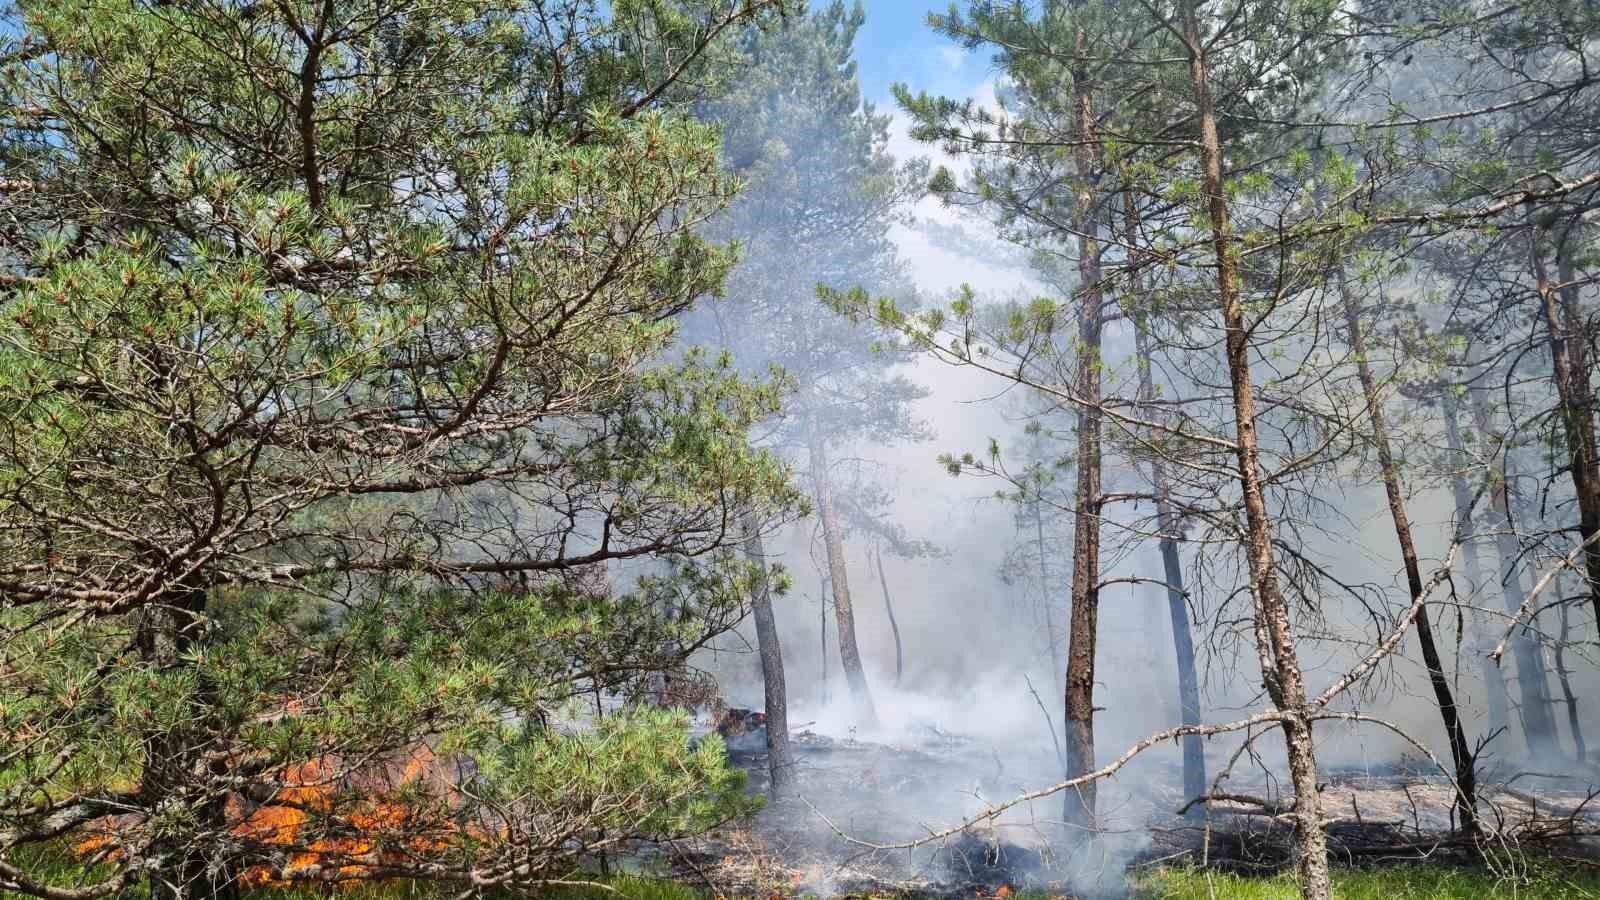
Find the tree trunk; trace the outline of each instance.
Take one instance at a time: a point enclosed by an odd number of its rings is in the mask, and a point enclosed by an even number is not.
[[[764,681],[764,708],[772,799],[782,799],[793,794],[796,775],[789,742],[789,729],[787,723],[787,699],[783,657],[769,590],[765,583],[753,598],[753,614]],[[747,514],[744,518],[747,557],[764,568],[768,566],[759,524],[753,515]]]
[[[869,730],[877,727],[878,719],[859,653],[840,524],[834,502],[826,452],[821,435],[816,432],[815,424],[811,422],[809,436],[812,475],[815,487],[822,527],[835,608],[841,664],[850,692],[859,726]]]
[[[1578,707],[1578,699],[1571,684],[1569,671],[1565,665],[1565,651],[1570,639],[1570,625],[1569,604],[1564,602],[1559,604],[1560,627],[1559,638],[1554,647],[1554,663],[1567,712],[1569,725],[1574,743],[1575,760],[1580,766],[1586,761],[1587,753],[1585,739]]]
[[[1266,510],[1260,466],[1249,358],[1249,333],[1244,319],[1237,264],[1222,177],[1223,164],[1204,42],[1198,23],[1195,0],[1184,0],[1182,30],[1189,61],[1190,80],[1199,119],[1202,183],[1207,202],[1207,219],[1216,261],[1216,280],[1226,335],[1226,353],[1235,417],[1237,466],[1246,520],[1246,549],[1252,593],[1256,608],[1258,654],[1265,687],[1280,713],[1295,796],[1295,838],[1300,890],[1306,900],[1326,900],[1330,895],[1327,843],[1317,783],[1314,738],[1288,606],[1277,584],[1271,523]]]
[[[875,549],[876,563],[883,593],[886,612],[893,635],[895,646],[895,685],[899,687],[903,674],[903,649],[901,635],[899,631],[887,583],[886,575],[882,561],[881,546]]]
[[[1547,675],[1542,654],[1532,632],[1535,623],[1531,621],[1513,630],[1509,643],[1516,663],[1520,715],[1529,753],[1537,758],[1560,752],[1552,711],[1549,707],[1546,687]],[[1490,509],[1489,529],[1495,533],[1503,602],[1508,615],[1515,616],[1519,613],[1523,600],[1518,561],[1521,557],[1517,540],[1511,529],[1512,520],[1509,496],[1512,488],[1507,468],[1508,448],[1500,447],[1496,454]],[[1494,421],[1483,389],[1475,387],[1470,391],[1475,425],[1480,435],[1492,434]]]
[[[1342,265],[1335,272],[1350,343],[1363,389],[1374,446],[1379,463],[1390,513],[1405,569],[1410,598],[1414,601],[1424,594],[1423,579],[1401,487],[1399,471],[1393,457],[1381,398],[1367,352],[1358,304],[1348,287]],[[1464,733],[1454,695],[1435,640],[1427,602],[1417,606],[1413,622],[1450,748],[1457,792],[1455,806],[1463,833],[1475,836],[1479,830],[1476,797],[1475,756]]]
[[[1198,725],[1201,721],[1196,658],[1178,543],[1182,527],[1171,500],[1171,483],[1160,450],[1152,452],[1151,481],[1156,497],[1157,522],[1160,533],[1158,544],[1163,566],[1163,573],[1176,662],[1181,725]],[[1203,796],[1207,790],[1203,743],[1201,735],[1185,735],[1181,740],[1185,800]],[[1154,406],[1155,390],[1151,363],[1153,349],[1143,324],[1135,316],[1135,346],[1140,378],[1138,391],[1148,419],[1160,415]],[[1139,229],[1139,216],[1130,193],[1123,198],[1127,225],[1126,246],[1135,248]],[[1203,816],[1204,810],[1201,805],[1190,806],[1189,816]],[[1134,268],[1142,261],[1135,255]]]
[[[1488,619],[1478,607],[1477,593],[1484,585],[1472,510],[1472,493],[1462,472],[1467,464],[1467,457],[1460,431],[1457,401],[1453,386],[1446,386],[1440,394],[1446,428],[1447,445],[1451,466],[1451,486],[1456,518],[1461,534],[1465,536],[1462,547],[1463,565],[1474,607],[1471,622],[1476,636],[1472,652],[1478,661],[1488,709],[1488,734],[1494,735],[1509,729],[1508,703],[1505,683],[1498,665],[1487,656],[1493,645],[1492,628]]]
[[[1079,281],[1077,288],[1078,354],[1075,392],[1081,401],[1077,415],[1077,474],[1069,633],[1064,698],[1065,749],[1068,778],[1081,776],[1095,769],[1093,703],[1098,622],[1101,468],[1101,414],[1098,409],[1101,389],[1101,296],[1097,203],[1091,186],[1100,173],[1095,137],[1094,87],[1083,68],[1073,72],[1075,120],[1078,143],[1076,154],[1078,185],[1075,214]],[[1091,782],[1065,792],[1063,817],[1069,828],[1094,830],[1096,785]],[[1080,55],[1086,54],[1086,35],[1080,27],[1076,38]]]
[[[1557,249],[1560,284],[1551,283],[1536,230],[1531,240],[1531,253],[1542,313],[1550,338],[1554,379],[1568,451],[1569,469],[1579,509],[1579,529],[1582,539],[1589,540],[1600,530],[1600,451],[1596,442],[1594,399],[1591,387],[1583,314],[1579,305],[1570,253],[1562,250],[1571,239],[1571,225]],[[1596,618],[1600,622],[1600,543],[1594,543],[1586,551],[1587,590]]]
[[[224,856],[216,843],[226,834],[225,793],[214,789],[210,779],[226,777],[225,762],[204,763],[203,754],[214,747],[207,733],[212,687],[203,681],[196,688],[199,697],[191,718],[170,729],[152,730],[143,736],[145,763],[139,788],[145,805],[152,810],[170,804],[192,804],[194,817],[187,828],[157,836],[149,855],[166,859],[163,865],[150,873],[148,884],[151,900],[234,900],[240,895],[237,861]],[[135,642],[142,658],[155,669],[170,669],[189,665],[188,658],[200,642],[207,596],[202,589],[179,589],[161,603],[148,606],[140,612]]]

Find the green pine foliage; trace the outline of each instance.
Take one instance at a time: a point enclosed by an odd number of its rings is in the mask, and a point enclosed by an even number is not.
[[[773,2],[538,3],[365,0],[351,3],[17,3],[0,27],[0,163],[6,196],[0,286],[0,890],[106,896],[137,887],[159,897],[233,895],[243,882],[407,877],[474,889],[525,887],[569,873],[593,851],[695,832],[750,808],[716,741],[689,747],[682,713],[637,709],[582,723],[579,696],[636,693],[643,680],[737,623],[757,587],[780,576],[740,559],[729,523],[751,509],[781,519],[801,507],[784,465],[744,436],[778,409],[779,384],[741,376],[726,358],[676,350],[676,317],[722,287],[735,253],[698,233],[738,187],[720,161],[718,129],[690,117],[686,104],[718,88],[740,55],[723,36],[769,17]],[[83,857],[66,882],[35,850],[48,844]],[[648,557],[657,575],[631,579],[620,566]]]

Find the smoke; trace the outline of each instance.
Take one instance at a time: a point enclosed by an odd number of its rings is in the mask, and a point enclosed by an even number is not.
[[[790,703],[789,722],[837,740],[869,742],[920,752],[950,751],[969,774],[925,793],[882,803],[860,827],[889,840],[956,823],[992,804],[1060,780],[1061,769],[1051,731],[1062,727],[1061,673],[1041,628],[1041,602],[1053,603],[1060,641],[1066,641],[1066,593],[1002,575],[1010,554],[1033,537],[1018,530],[1015,505],[993,496],[1000,484],[967,475],[952,478],[936,460],[939,453],[986,455],[992,441],[1014,469],[1021,469],[1024,425],[1016,411],[1027,390],[982,373],[915,355],[882,374],[902,375],[928,390],[910,409],[935,437],[928,442],[880,442],[826,434],[834,460],[857,460],[892,491],[886,518],[946,551],[942,558],[884,559],[904,653],[904,670],[896,680],[894,639],[864,535],[845,544],[857,636],[880,721],[864,731],[850,702],[838,657],[838,635],[815,521],[802,522],[766,540],[767,552],[790,570],[795,586],[775,603]],[[1384,494],[1368,472],[1349,470],[1314,485],[1304,520],[1288,539],[1303,558],[1321,569],[1319,593],[1299,612],[1302,660],[1312,695],[1360,662],[1410,602]],[[1143,736],[1179,723],[1174,649],[1163,588],[1133,579],[1161,577],[1154,539],[1133,539],[1152,510],[1135,504],[1107,510],[1102,577],[1115,583],[1101,593],[1096,670],[1096,754],[1103,764]],[[914,206],[920,221],[893,225],[888,235],[919,294],[938,305],[969,283],[991,299],[1049,293],[1016,247],[994,241],[992,225],[923,199]],[[1186,543],[1180,550],[1193,581],[1204,721],[1222,722],[1265,707],[1243,579],[1227,547]],[[1423,744],[1370,724],[1319,724],[1318,757],[1328,769],[1374,770],[1429,751],[1440,760],[1450,756],[1414,638],[1407,638],[1396,656],[1335,708],[1391,721]],[[1498,607],[1498,584],[1457,578],[1435,599],[1435,626],[1471,739],[1487,738],[1487,690],[1469,630],[1473,607]],[[1099,789],[1105,824],[1131,833],[1110,842],[1115,859],[1124,860],[1144,843],[1137,833],[1149,818],[1170,815],[1179,801],[1179,748],[1173,744],[1155,747]],[[1419,465],[1407,501],[1426,575],[1446,557],[1455,527],[1453,497]],[[759,708],[764,694],[753,632],[748,628],[694,660],[717,674],[729,703]],[[1238,764],[1233,780],[1264,779],[1283,769],[1281,740],[1263,740]],[[1135,359],[1131,331],[1124,321],[1106,326],[1105,354],[1112,379]],[[1482,758],[1492,767],[1527,752],[1518,727],[1490,742]],[[1247,736],[1234,734],[1206,741],[1207,774],[1215,777]],[[763,348],[731,342],[727,348],[753,369],[769,361]],[[1108,452],[1107,477],[1136,487],[1141,476]],[[1579,696],[1600,686],[1587,660],[1573,677]],[[898,118],[888,145],[895,150],[913,149]],[[824,813],[849,801],[846,796],[807,797]],[[1054,533],[1045,552],[1070,558],[1070,544]],[[811,323],[833,328],[832,313],[816,302]],[[789,308],[784,314],[806,331],[806,316]],[[1491,576],[1497,568],[1492,548],[1484,548]],[[1487,617],[1498,632],[1504,611]],[[1424,426],[1416,449],[1427,450]]]
[[[876,572],[869,567],[865,538],[846,545],[858,639],[881,723],[871,732],[859,728],[839,666],[837,633],[814,521],[803,522],[768,541],[768,549],[794,576],[794,589],[775,602],[785,661],[792,724],[834,738],[937,753],[941,735],[970,741],[958,756],[971,771],[931,792],[881,806],[862,830],[897,841],[958,822],[993,804],[1061,779],[1050,729],[1061,727],[1060,677],[1041,634],[1036,586],[1001,577],[1008,552],[1033,537],[1018,532],[1013,504],[994,498],[997,484],[968,476],[950,477],[936,461],[939,452],[982,452],[995,439],[1005,457],[1021,443],[1021,423],[1005,399],[1022,391],[990,376],[915,357],[895,370],[929,389],[913,410],[936,435],[927,443],[840,445],[836,458],[860,458],[893,490],[889,519],[946,550],[944,558],[884,559],[904,647],[905,669],[896,685],[893,641]],[[1407,604],[1404,576],[1381,488],[1367,481],[1341,481],[1318,490],[1325,511],[1304,531],[1299,549],[1353,590],[1329,589],[1306,621],[1318,636],[1301,647],[1313,694],[1359,661]],[[1179,722],[1172,640],[1163,590],[1150,584],[1115,584],[1102,593],[1097,669],[1096,752],[1102,764],[1141,737]],[[923,294],[940,299],[976,275],[1005,288],[1000,294],[1041,290],[1014,255],[962,256],[961,219],[947,213],[938,221],[896,229],[895,242]],[[1176,743],[1155,747],[1099,790],[1107,827],[1129,832],[1110,841],[1106,870],[1116,868],[1144,846],[1143,825],[1173,811],[1180,783]],[[1443,761],[1449,753],[1413,638],[1373,682],[1338,707],[1395,722]],[[1242,633],[1239,622],[1198,621],[1204,720],[1222,721],[1265,706],[1250,640],[1205,641],[1213,629]],[[1329,723],[1319,726],[1319,758],[1329,770],[1379,771],[1420,754],[1403,736],[1369,725]],[[1462,630],[1467,615],[1445,605],[1435,618],[1471,736],[1485,738],[1485,686]],[[1443,487],[1419,490],[1407,499],[1427,574],[1446,556],[1454,526],[1451,495]],[[763,689],[751,633],[697,660],[717,672],[730,703],[759,708]],[[1106,558],[1104,578],[1160,577],[1153,539]],[[1281,740],[1259,740],[1234,773],[1233,784],[1283,772]],[[1483,758],[1489,769],[1525,753],[1519,728],[1491,743]],[[1244,736],[1225,736],[1205,742],[1209,776],[1225,766]],[[1003,822],[1033,821],[1056,813],[1058,797],[1010,813]],[[1113,326],[1107,333],[1108,358],[1125,366],[1132,340]],[[1479,584],[1476,598],[1462,579],[1459,600],[1493,607],[1498,585]],[[1107,529],[1130,526],[1149,509],[1118,512]],[[1580,695],[1597,687],[1592,666],[1574,675]],[[843,797],[807,797],[823,813],[844,803]],[[1065,641],[1065,595],[1054,596],[1061,640]],[[1185,566],[1211,549],[1184,546]],[[1201,586],[1214,599],[1227,585]],[[1248,604],[1234,597],[1233,615]]]

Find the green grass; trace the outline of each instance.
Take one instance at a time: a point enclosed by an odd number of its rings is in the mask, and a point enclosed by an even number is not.
[[[1513,900],[1574,900],[1600,897],[1600,872],[1558,862],[1523,862],[1508,870],[1441,865],[1394,865],[1370,869],[1334,870],[1333,893],[1338,900],[1481,900],[1486,897]],[[1202,870],[1173,868],[1139,876],[1135,882],[1137,896],[1165,900],[1289,900],[1299,897],[1292,872],[1260,877],[1247,877]]]

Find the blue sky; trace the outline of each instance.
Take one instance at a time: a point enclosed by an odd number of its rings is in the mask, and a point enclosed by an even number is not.
[[[927,13],[947,11],[950,0],[863,0],[867,18],[858,39],[857,54],[863,94],[886,112],[894,107],[888,90],[894,82],[904,82],[916,90],[925,90],[955,96],[971,96],[994,72],[985,52],[969,53],[931,30],[924,21]]]
[[[925,20],[929,12],[947,12],[950,0],[863,0],[867,18],[857,39],[856,54],[863,97],[892,117],[888,150],[898,158],[924,157],[961,171],[963,161],[945,156],[939,148],[911,141],[907,133],[908,119],[899,109],[889,90],[894,83],[904,83],[913,89],[958,98],[972,97],[992,107],[997,71],[987,50],[970,52],[931,30]],[[997,261],[953,253],[948,246],[935,246],[916,230],[899,227],[890,232],[921,287],[939,296],[976,277],[991,287],[1017,285],[1019,273],[1003,272],[992,265]],[[943,208],[933,197],[925,197],[913,207],[916,218],[950,223],[962,218],[954,211]],[[815,5],[828,0],[810,0]]]

